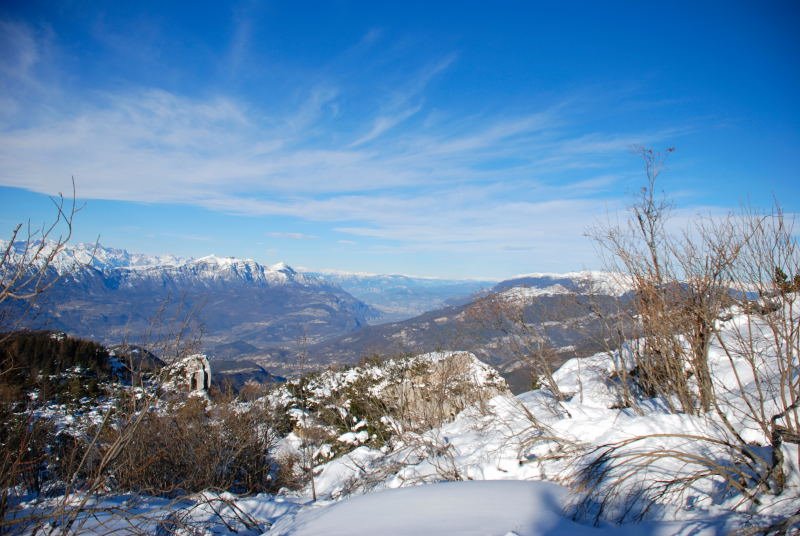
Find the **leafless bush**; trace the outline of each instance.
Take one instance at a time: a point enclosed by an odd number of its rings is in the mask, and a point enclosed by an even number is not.
[[[232,534],[242,533],[251,534],[259,534],[268,530],[270,525],[268,521],[259,519],[246,511],[237,504],[236,500],[229,495],[212,490],[207,490],[193,496],[191,505],[173,511],[157,523],[156,534],[162,536],[177,534],[194,534],[207,533],[210,527],[218,527]]]
[[[720,435],[680,433],[648,434],[599,446],[582,456],[583,464],[579,469],[573,484],[582,495],[575,508],[576,517],[598,522],[602,519],[612,519],[617,522],[641,521],[661,502],[671,501],[678,504],[690,505],[701,492],[713,494],[714,500],[721,501],[732,495],[739,495],[745,500],[757,502],[756,492],[768,468],[755,447],[743,448],[736,438],[719,429]],[[697,489],[704,481],[704,492]],[[717,428],[710,421],[710,428]]]
[[[30,415],[20,414],[10,414],[0,409],[0,515],[0,529],[6,513],[10,507],[14,488],[19,489],[24,493],[40,494],[46,479],[45,464],[48,458],[48,444],[54,433],[53,426],[34,419]]]
[[[661,396],[675,410],[690,414],[698,414],[712,409],[714,395],[708,363],[708,353],[714,332],[714,324],[724,308],[730,304],[729,294],[731,269],[742,247],[742,237],[736,233],[731,218],[711,223],[700,222],[677,237],[668,231],[667,224],[671,207],[667,201],[656,194],[656,181],[664,165],[666,155],[647,149],[639,149],[645,165],[647,183],[631,209],[630,217],[625,225],[610,225],[593,231],[593,236],[605,253],[610,271],[622,275],[625,283],[632,284],[635,296],[634,301],[638,324],[635,332],[628,335],[640,337],[640,343],[634,347],[635,367],[631,376],[647,396]]]
[[[236,411],[232,404],[221,404],[208,411],[194,399],[182,404],[185,394],[170,397],[173,411],[164,411],[165,398],[159,398],[160,380],[156,371],[137,386],[108,385],[115,403],[105,411],[101,422],[84,429],[80,426],[57,434],[49,432],[41,439],[46,420],[38,419],[32,409],[26,413],[14,415],[18,422],[12,429],[18,449],[3,443],[3,518],[0,522],[0,530],[20,531],[55,526],[62,532],[79,531],[89,517],[112,515],[96,505],[92,497],[99,493],[128,491],[162,494],[183,494],[206,487],[215,487],[247,492],[271,489],[274,466],[268,454],[275,436],[271,423],[273,414],[255,403],[246,411]],[[9,495],[29,491],[33,500],[21,510],[8,501]],[[127,519],[128,513],[119,511],[112,514]],[[3,418],[2,425],[6,427],[11,420]]]
[[[247,402],[253,402],[266,396],[269,391],[269,386],[256,382],[258,381],[248,380],[239,390],[237,395],[240,400]]]
[[[276,488],[279,490],[286,489],[294,491],[299,490],[306,484],[306,476],[302,466],[302,459],[299,454],[291,453],[281,453],[276,456],[277,468],[275,475]]]
[[[784,485],[783,464],[783,442],[800,444],[800,286],[794,287],[794,281],[800,281],[800,254],[793,220],[786,217],[778,207],[769,214],[761,215],[748,210],[739,220],[739,233],[747,238],[734,269],[735,293],[745,320],[723,334],[715,332],[715,341],[724,352],[734,376],[733,385],[718,384],[718,390],[722,396],[738,401],[734,406],[737,418],[759,429],[767,440],[772,452],[771,486],[774,493],[781,494]]]
[[[625,301],[619,300],[613,309],[607,310],[592,303],[591,307],[593,316],[597,319],[600,327],[599,331],[600,335],[598,342],[600,347],[613,364],[613,372],[611,378],[615,383],[619,401],[616,408],[631,408],[638,413],[643,414],[638,402],[642,391],[633,380],[631,363],[638,352],[639,341],[635,310]],[[595,299],[591,297],[590,303]]]
[[[434,470],[436,480],[453,481],[463,481],[465,477],[459,468],[456,458],[458,452],[452,443],[444,436],[436,430],[432,430],[426,433],[418,434],[410,432],[403,435],[403,442],[410,451],[411,455],[427,461]],[[429,477],[423,476],[424,481]]]
[[[745,501],[758,502],[759,493],[781,494],[784,490],[784,441],[799,442],[798,415],[800,392],[800,316],[797,311],[794,275],[800,273],[800,256],[792,226],[779,209],[765,215],[748,212],[715,220],[696,220],[681,235],[667,231],[668,203],[655,195],[656,180],[664,163],[664,155],[642,149],[648,181],[624,226],[609,226],[593,233],[609,256],[609,267],[634,286],[637,339],[628,345],[633,369],[625,361],[620,368],[628,399],[632,398],[631,383],[645,396],[661,398],[673,412],[696,416],[708,423],[708,433],[645,434],[605,445],[587,457],[587,463],[578,474],[577,482],[587,493],[581,505],[599,519],[616,506],[615,518],[641,517],[659,501],[670,495],[681,497],[699,482],[716,481],[723,490],[740,495]],[[723,350],[728,366],[711,361],[709,355],[713,344]],[[682,468],[679,474],[658,470],[666,459]],[[741,435],[745,429],[761,431],[762,441]],[[722,331],[721,322],[733,322]]]
[[[115,456],[109,467],[114,489],[160,495],[168,495],[192,493],[208,488],[250,492],[272,490],[272,472],[274,464],[268,453],[276,440],[269,412],[256,405],[245,411],[237,411],[231,406],[218,407],[211,412],[202,398],[193,398],[181,406],[163,412],[149,411],[137,426],[128,445]],[[109,430],[111,437],[102,441],[113,444],[115,431]]]
[[[29,223],[16,225],[0,253],[0,305],[4,307],[0,313],[0,330],[7,333],[21,325],[24,317],[30,313],[36,299],[58,281],[52,270],[54,262],[72,236],[74,218],[79,208],[76,203],[74,180],[71,199],[66,199],[61,195],[51,199],[54,206],[55,215],[50,222],[37,227]],[[25,491],[41,492],[41,466],[46,454],[42,440],[51,435],[44,424],[37,422],[32,414],[14,414],[14,407],[20,393],[8,391],[13,388],[4,383],[4,392],[0,404],[0,476],[0,531],[5,523],[15,489],[20,485]],[[3,361],[0,365],[0,379],[16,372],[14,363]]]
[[[75,184],[73,179],[73,189],[71,198],[65,199],[63,195],[51,198],[54,208],[55,215],[50,222],[37,227],[29,223],[16,225],[0,254],[0,305],[8,305],[16,301],[16,316],[11,316],[8,312],[0,313],[0,328],[4,331],[10,331],[18,326],[26,314],[30,312],[35,299],[57,283],[59,277],[54,277],[52,270],[55,261],[71,238],[73,231],[73,220],[80,207],[76,204]]]

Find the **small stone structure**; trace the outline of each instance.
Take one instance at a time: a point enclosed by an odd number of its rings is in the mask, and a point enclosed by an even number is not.
[[[185,373],[188,380],[189,390],[193,392],[198,391],[208,391],[211,383],[211,370],[209,362],[206,356],[202,354],[196,354],[186,358],[185,362],[186,364]]]
[[[204,393],[209,390],[211,383],[211,370],[208,358],[203,354],[193,354],[178,361],[168,366],[168,384],[171,384],[176,389],[180,391],[187,391],[191,393]]]

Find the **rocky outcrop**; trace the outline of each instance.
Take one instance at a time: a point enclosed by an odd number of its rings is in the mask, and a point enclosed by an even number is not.
[[[401,373],[396,379],[381,390],[380,397],[399,416],[407,423],[422,429],[432,428],[452,419],[467,407],[483,403],[500,394],[509,392],[505,381],[495,370],[480,361],[470,352],[447,352],[442,353],[429,354]]]
[[[203,354],[193,354],[179,360],[171,364],[166,367],[166,374],[167,380],[164,385],[165,388],[171,388],[181,392],[198,393],[206,393],[210,389],[211,383],[211,367],[207,356]]]

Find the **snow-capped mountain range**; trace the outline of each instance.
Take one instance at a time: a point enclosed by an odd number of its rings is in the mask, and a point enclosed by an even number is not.
[[[59,330],[111,344],[172,337],[189,321],[193,336],[203,332],[203,348],[213,355],[216,346],[245,345],[255,353],[268,358],[272,349],[296,346],[301,339],[312,343],[358,329],[379,313],[337,286],[314,276],[300,273],[283,263],[265,267],[252,260],[208,256],[197,259],[183,259],[173,256],[152,256],[132,254],[124,250],[79,244],[65,247],[55,255],[47,268],[44,279],[56,282],[36,301],[32,314],[23,315],[25,304],[8,300],[1,305],[11,312],[5,318],[23,318],[21,325],[2,326],[5,330],[20,327]],[[13,260],[19,261],[24,252],[24,245],[17,245]],[[13,262],[6,262],[6,268],[13,266]]]
[[[268,267],[253,260],[210,255],[198,259],[138,254],[98,245],[80,244],[65,246],[52,260],[48,269],[56,284],[35,303],[34,315],[28,315],[21,326],[0,326],[3,330],[16,327],[53,329],[111,344],[139,341],[156,331],[158,337],[172,336],[189,317],[194,333],[202,332],[203,351],[225,359],[250,359],[271,371],[289,373],[301,345],[311,349],[312,359],[320,363],[352,363],[369,354],[391,355],[408,351],[431,351],[457,343],[458,348],[473,351],[482,359],[504,370],[513,364],[501,349],[504,334],[474,317],[471,302],[492,293],[525,310],[526,319],[557,348],[571,356],[575,348],[581,349],[588,332],[597,332],[587,319],[588,309],[575,301],[575,296],[595,296],[594,303],[611,307],[628,291],[628,286],[616,276],[599,272],[577,272],[565,274],[526,274],[503,282],[446,280],[395,275],[299,271],[282,262]],[[17,261],[24,253],[24,245],[16,244]],[[4,303],[6,309],[22,304]],[[20,317],[19,310],[6,317]]]
[[[284,262],[279,262],[273,265],[263,265],[251,259],[218,256],[213,254],[198,258],[182,257],[171,255],[150,255],[94,244],[81,243],[62,247],[50,262],[50,266],[61,276],[73,275],[87,269],[93,269],[107,274],[125,271],[136,272],[130,277],[159,277],[163,274],[180,275],[215,281],[230,281],[241,280],[260,285],[271,285],[338,286],[381,311],[385,321],[411,317],[442,305],[454,298],[465,298],[496,283],[488,280],[460,280],[411,276],[399,274],[375,274],[363,272],[321,271],[310,269],[295,269]],[[25,244],[17,241],[12,252],[17,260],[21,260],[24,254]],[[52,250],[54,244],[44,244],[41,257],[46,257]],[[0,249],[4,250],[9,244],[0,239]]]
[[[318,278],[299,273],[285,263],[281,262],[271,266],[262,265],[251,259],[243,259],[210,255],[195,259],[169,255],[152,255],[137,253],[131,253],[123,249],[106,247],[96,244],[79,243],[62,247],[53,258],[49,265],[59,276],[74,276],[84,270],[96,270],[105,274],[129,271],[133,277],[159,277],[163,274],[169,274],[174,277],[184,276],[213,281],[230,281],[241,280],[260,285],[277,285],[296,284],[310,286],[327,284]],[[18,261],[23,259],[26,244],[20,242],[14,243],[13,260]],[[46,257],[52,250],[53,244],[44,244],[41,257]],[[0,241],[0,247],[4,250],[8,246],[7,242]]]
[[[78,243],[62,245],[49,264],[60,274],[72,272],[78,267],[90,267],[101,270],[106,270],[118,268],[144,268],[158,266],[178,266],[192,259],[179,257],[172,255],[150,255],[138,253],[131,253],[124,249],[105,247],[99,244]],[[57,246],[56,242],[32,242],[28,244],[22,241],[16,241],[10,251],[11,259],[17,261],[30,259],[35,251],[40,251],[39,258],[49,257]],[[0,250],[5,251],[9,246],[8,241],[0,240]]]

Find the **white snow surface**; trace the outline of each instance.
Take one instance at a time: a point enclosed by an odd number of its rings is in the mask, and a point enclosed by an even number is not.
[[[564,516],[564,506],[568,501],[569,491],[560,485],[544,481],[485,480],[481,481],[445,482],[416,487],[376,492],[333,504],[321,504],[294,511],[278,520],[267,534],[278,536],[381,536],[386,535],[443,536],[543,536],[664,535],[690,534],[698,536],[719,534],[719,527],[701,522],[677,522],[645,523],[633,526],[606,525],[597,527],[580,524]]]
[[[268,534],[279,536],[310,536],[445,535],[460,536],[507,535],[514,534],[519,536],[552,535],[579,536],[585,534],[599,534],[598,530],[578,524],[563,517],[562,507],[567,491],[559,485],[543,482],[503,481],[440,482],[425,486],[384,491],[364,495],[326,507],[308,508],[295,517],[286,516],[273,526]]]
[[[585,531],[603,533],[568,521],[578,496],[555,484],[572,482],[599,446],[642,437],[632,448],[657,452],[670,450],[708,459],[727,460],[731,453],[715,441],[726,440],[726,431],[714,414],[694,416],[670,412],[662,399],[641,399],[637,409],[622,406],[614,371],[618,355],[599,354],[593,357],[569,360],[553,375],[567,400],[560,402],[543,389],[516,396],[500,395],[491,400],[482,408],[469,408],[448,423],[420,435],[401,439],[388,453],[363,446],[317,467],[315,479],[317,493],[328,501],[356,495],[344,502],[323,503],[300,510],[295,520],[281,519],[273,530],[278,534],[556,534]],[[764,495],[759,505],[751,505],[717,477],[701,478],[682,492],[658,498],[644,523],[631,523],[634,513],[615,531],[638,534],[724,534],[770,515],[788,516],[796,511],[800,488],[797,445],[783,444],[788,485],[780,496]],[[744,403],[731,366],[736,366],[746,392],[756,388],[742,363],[730,361],[719,344],[713,345],[709,357],[721,402],[731,410],[725,417],[752,445],[767,444],[763,433],[739,410]],[[699,468],[683,459],[666,457],[657,461],[621,489],[620,502],[608,504],[609,514],[624,517],[626,508],[636,513],[635,495],[638,484],[689,474]],[[729,345],[742,324],[741,316],[719,324],[722,339]],[[779,370],[766,369],[760,385],[765,389],[776,380]],[[483,504],[501,512],[495,517],[481,514]],[[467,482],[444,485],[436,483],[456,478]],[[528,514],[542,521],[526,524]],[[402,492],[382,493],[402,487]],[[534,481],[550,481],[543,487]],[[687,434],[706,439],[687,439]],[[490,487],[480,488],[473,480]]]

